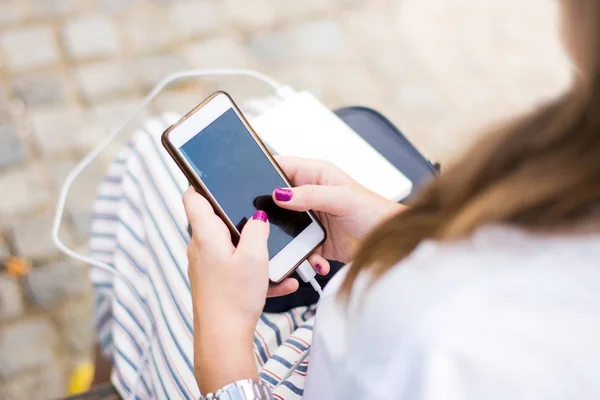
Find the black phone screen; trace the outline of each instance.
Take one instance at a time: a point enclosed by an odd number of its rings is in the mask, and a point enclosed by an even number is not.
[[[245,224],[258,209],[267,213],[271,227],[268,242],[269,255],[271,259],[313,222],[307,212],[298,212],[282,209],[273,202],[271,195],[275,188],[288,186],[284,181],[234,110],[231,108],[179,148],[229,218],[240,232]]]

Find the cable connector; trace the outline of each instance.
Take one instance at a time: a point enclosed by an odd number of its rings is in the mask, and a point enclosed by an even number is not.
[[[309,262],[306,260],[302,262],[302,263],[297,269],[296,271],[301,278],[304,282],[309,283],[316,276],[316,272]]]
[[[316,271],[314,269],[306,259],[296,270],[298,274],[304,282],[309,283],[320,296],[322,296],[323,292],[319,284],[315,279],[316,275]]]

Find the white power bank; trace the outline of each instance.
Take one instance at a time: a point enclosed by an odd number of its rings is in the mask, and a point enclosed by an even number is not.
[[[412,182],[407,178],[386,159],[331,111],[308,92],[301,92],[291,96],[267,111],[251,119],[250,123],[257,133],[274,154],[280,154],[315,159],[327,160],[344,171],[363,186],[391,200],[400,201],[408,196],[412,189]]]

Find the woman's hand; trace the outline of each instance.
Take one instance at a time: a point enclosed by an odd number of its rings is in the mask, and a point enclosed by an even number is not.
[[[328,231],[328,237],[321,249],[317,253],[328,259],[333,259],[348,263],[357,244],[367,233],[384,220],[394,214],[402,210],[406,207],[395,203],[368,190],[359,184],[338,168],[327,162],[283,156],[277,156],[276,160],[295,187],[291,189],[283,188],[274,190],[273,198],[280,207],[291,210],[300,211],[313,210]]]
[[[194,321],[194,346],[196,377],[202,393],[210,392],[235,380],[253,378],[257,375],[253,353],[253,332],[264,307],[266,297],[279,296],[293,292],[299,287],[296,279],[288,278],[276,286],[269,287],[268,270],[269,257],[267,243],[269,232],[268,216],[261,210],[244,226],[237,248],[233,246],[230,233],[223,221],[215,214],[210,203],[190,187],[185,193],[183,199],[185,209],[193,233],[188,248],[188,272],[192,294]],[[319,265],[319,274],[329,273],[329,265],[320,255],[310,255],[309,260],[313,266]]]
[[[266,214],[258,210],[252,219],[247,222],[242,232],[237,248],[232,245],[230,233],[226,226],[214,212],[207,200],[190,188],[183,194],[184,205],[193,233],[187,252],[189,262],[188,271],[192,294],[194,322],[194,363],[197,382],[202,393],[213,392],[236,380],[257,378],[253,349],[253,333],[265,303],[269,284],[268,275],[269,257],[267,243],[269,228]]]

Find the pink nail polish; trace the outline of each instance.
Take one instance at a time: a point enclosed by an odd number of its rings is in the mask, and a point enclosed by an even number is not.
[[[315,271],[316,269],[317,273],[321,274],[322,272],[322,266],[320,264],[316,264],[315,267]]]
[[[253,220],[260,220],[264,222],[267,222],[268,218],[266,213],[264,211],[260,210],[257,210],[253,216]]]
[[[276,200],[286,202],[291,200],[292,198],[292,192],[290,189],[284,188],[278,188],[274,190]]]

